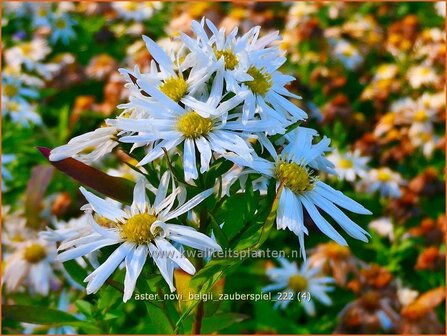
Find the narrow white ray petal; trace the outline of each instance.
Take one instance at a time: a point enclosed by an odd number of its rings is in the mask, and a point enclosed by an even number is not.
[[[166,197],[167,191],[169,186],[170,174],[167,170],[163,175],[160,181],[160,183],[157,190],[156,195],[153,206],[154,208],[158,208],[162,202],[163,202]]]
[[[121,239],[117,230],[113,228],[106,228],[99,225],[95,220],[91,212],[87,212],[86,214],[87,216],[87,220],[89,224],[93,229],[93,230],[99,234],[104,238],[113,239],[117,241],[120,241]]]
[[[214,189],[210,187],[210,189],[204,191],[195,196],[190,200],[184,204],[173,211],[168,213],[166,216],[165,220],[167,221],[173,218],[176,218],[186,212],[190,210],[199,204],[208,197],[213,194]]]
[[[113,204],[115,203],[108,202],[88,191],[84,187],[80,187],[80,190],[92,207],[95,212],[104,217],[115,222],[123,219],[126,215],[124,211],[118,207]]]
[[[222,71],[221,72],[220,70],[216,72],[216,75],[213,81],[212,87],[207,102],[207,104],[213,108],[215,108],[219,103],[222,99],[223,85],[223,81],[224,77]]]
[[[139,245],[133,252],[132,256],[129,260],[129,257],[126,257],[126,271],[123,301],[126,302],[131,298],[136,285],[137,280],[142,270],[146,260],[148,252],[148,247],[145,245]]]
[[[193,180],[198,178],[198,174],[196,162],[196,153],[195,149],[194,140],[189,138],[187,138],[184,142],[184,149],[183,164],[185,180],[188,181],[192,179]]]
[[[217,115],[217,110],[206,102],[202,102],[193,97],[189,96],[188,96],[181,98],[181,102],[193,110],[201,116],[205,118],[207,118],[211,115]]]
[[[160,251],[164,253],[170,259],[182,269],[186,272],[191,275],[195,273],[195,268],[191,262],[181,253],[165,239],[157,238],[154,241]]]
[[[87,294],[96,293],[104,283],[115,270],[134,246],[133,244],[125,243],[119,246],[109,257],[106,261],[87,277],[84,281],[88,282],[86,289]]]
[[[345,239],[333,228],[331,224],[327,222],[324,218],[318,211],[312,201],[308,199],[305,195],[300,196],[300,200],[306,209],[316,225],[322,232],[335,241],[339,244],[344,246],[348,245]]]
[[[164,152],[162,148],[165,148],[167,152],[168,151],[169,151],[183,141],[183,137],[175,137],[177,138],[163,140],[148,153],[137,165],[137,166],[141,166],[153,161],[163,155],[164,155]]]
[[[316,193],[310,191],[309,197],[315,204],[329,215],[336,220],[336,222],[352,237],[361,240],[368,243],[368,237],[366,237],[370,234],[354,222],[332,203],[330,201]]]
[[[194,140],[200,153],[200,159],[201,165],[200,172],[202,173],[206,172],[209,168],[210,163],[212,155],[211,149],[209,144],[207,140],[203,137],[200,137]]]
[[[145,178],[139,178],[134,188],[133,195],[133,201],[131,206],[131,210],[133,215],[145,212],[147,204],[146,186],[146,182]]]
[[[326,198],[330,201],[337,205],[350,211],[356,213],[369,215],[373,213],[367,209],[360,204],[345,195],[340,191],[334,189],[328,185],[323,182],[318,181],[314,189],[316,193]]]
[[[79,246],[63,252],[56,257],[57,261],[63,262],[80,257],[84,256],[103,247],[113,245],[119,243],[118,241],[111,239],[105,239],[99,240]]]
[[[278,282],[280,283],[276,283],[268,285],[262,288],[262,292],[266,292],[275,291],[286,288],[287,286],[287,282]]]
[[[169,239],[176,241],[188,246],[202,250],[215,250],[219,251],[223,249],[212,239],[206,235],[195,230],[191,230],[187,227],[179,225],[172,225],[168,224],[167,226],[170,232]]]
[[[171,291],[172,292],[176,290],[176,289],[173,283],[173,268],[168,267],[168,264],[170,261],[167,256],[162,255],[163,252],[159,250],[156,246],[151,243],[148,245],[149,249],[149,253],[152,258],[160,271],[161,274],[167,283]]]
[[[157,62],[163,70],[169,73],[173,73],[173,64],[169,56],[159,47],[157,43],[148,37],[144,35],[143,36],[143,40],[145,41],[146,45],[147,48],[154,60],[158,61]]]
[[[91,234],[86,236],[75,239],[67,240],[62,242],[58,248],[57,251],[62,251],[73,246],[82,245],[88,243],[97,241],[106,238],[95,232]]]

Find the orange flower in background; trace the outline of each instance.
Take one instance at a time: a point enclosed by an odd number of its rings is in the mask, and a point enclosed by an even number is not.
[[[439,269],[444,265],[445,261],[445,253],[441,252],[438,247],[433,246],[427,248],[422,251],[417,260],[415,267],[416,270],[435,270]]]
[[[346,285],[348,274],[357,273],[359,262],[352,254],[348,247],[341,246],[333,242],[330,242],[325,244],[319,244],[316,248],[311,251],[311,255],[309,259],[310,264],[315,267],[321,267],[324,273],[332,275],[336,281],[336,283],[342,286]]]
[[[436,313],[435,308],[445,300],[445,288],[440,287],[440,288],[433,289],[423,294],[412,303],[402,309],[401,313],[403,320],[399,326],[399,332],[403,334],[421,334],[423,333],[440,334],[444,333],[444,326],[440,323]]]

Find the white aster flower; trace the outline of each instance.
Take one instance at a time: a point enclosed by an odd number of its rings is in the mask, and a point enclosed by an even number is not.
[[[318,9],[315,3],[311,3],[302,1],[304,2],[294,2],[290,8],[288,13],[286,27],[288,29],[292,29],[298,26],[314,14],[317,13]]]
[[[8,252],[15,249],[17,245],[34,238],[34,233],[30,229],[26,227],[26,219],[22,210],[12,212],[10,206],[2,206],[2,229],[1,242]],[[22,205],[22,209],[24,208]]]
[[[112,8],[118,13],[118,17],[122,18],[127,21],[133,20],[139,22],[150,19],[156,11],[161,8],[161,2],[148,1],[144,2],[126,1],[118,1],[112,3]]]
[[[27,2],[28,8],[31,12],[32,16],[32,24],[34,28],[41,27],[46,27],[50,26],[51,17],[52,13],[52,3],[46,2]]]
[[[384,237],[388,237],[389,241],[394,241],[394,227],[390,217],[383,217],[373,221],[369,223],[369,228],[372,229],[377,232],[380,236]]]
[[[245,161],[232,155],[226,155],[226,157],[239,165],[248,167],[264,175],[276,179],[277,189],[282,181],[284,185],[280,198],[276,221],[278,229],[288,229],[298,236],[302,254],[305,259],[304,235],[309,233],[304,224],[303,210],[305,209],[316,225],[323,233],[341,245],[347,245],[346,241],[320,213],[317,207],[325,212],[335,220],[348,234],[354,238],[367,242],[369,234],[345,215],[338,207],[344,208],[352,212],[362,214],[371,214],[371,212],[358,203],[318,179],[317,173],[312,169],[328,148],[328,139],[324,139],[318,144],[312,144],[312,134],[300,128],[297,132],[296,141],[285,147],[279,156],[272,149],[269,153],[273,156],[274,162],[254,156],[252,161]]]
[[[41,120],[40,116],[36,113],[36,107],[29,103],[28,99],[36,99],[38,95],[37,91],[26,86],[26,83],[32,83],[36,84],[31,77],[19,75],[4,74],[2,78],[2,114],[9,115],[14,122],[18,122],[25,126],[29,126],[29,123],[39,124]]]
[[[183,142],[184,146],[183,159],[185,175],[185,179],[196,179],[198,176],[195,147],[200,152],[200,169],[201,173],[208,170],[213,152],[220,154],[231,152],[250,161],[253,150],[245,139],[253,133],[265,129],[266,125],[263,121],[251,121],[245,126],[237,120],[238,115],[228,114],[232,109],[241,103],[245,96],[240,94],[222,102],[221,82],[214,80],[209,97],[201,101],[191,97],[182,99],[185,108],[176,103],[161,92],[148,85],[146,86],[144,81],[138,81],[143,91],[148,92],[161,103],[147,98],[141,102],[149,113],[150,118],[131,119],[127,118],[116,118],[116,125],[120,130],[131,132],[138,132],[138,134],[119,137],[121,142],[138,144],[145,143],[152,148],[146,156],[137,165],[143,165],[160,157],[164,154],[164,149],[168,152]],[[226,122],[222,121],[223,115]]]
[[[296,296],[300,295],[300,300],[303,307],[308,315],[314,316],[316,312],[313,300],[314,298],[318,301],[327,306],[331,305],[333,300],[326,294],[335,288],[329,286],[335,282],[333,278],[321,276],[321,267],[311,267],[308,262],[304,262],[299,268],[295,262],[290,262],[283,258],[278,258],[282,267],[274,268],[274,267],[267,269],[267,277],[274,283],[263,288],[264,292],[281,290],[286,296],[282,298],[275,303],[275,307],[286,308],[291,301],[298,301]],[[303,293],[310,296],[309,300],[305,300]]]
[[[363,58],[358,49],[352,44],[344,39],[341,39],[337,41],[332,41],[331,44],[333,44],[334,51],[333,52],[335,56],[341,61],[346,68],[350,70],[354,70],[360,66],[363,62]]]
[[[51,24],[51,33],[50,42],[54,44],[60,40],[63,44],[67,45],[71,39],[75,38],[75,33],[73,27],[75,23],[73,19],[67,14],[57,14],[52,17]]]
[[[420,86],[432,84],[439,80],[439,77],[431,66],[420,64],[422,65],[417,65],[410,68],[407,73],[407,78],[411,86],[416,89],[422,87]]]
[[[237,94],[242,94],[241,89],[246,90],[248,94],[244,101],[242,112],[242,121],[244,125],[256,115],[272,124],[269,128],[264,131],[270,134],[284,133],[286,127],[292,123],[307,118],[307,114],[302,110],[287,100],[284,96],[300,99],[300,97],[289,92],[284,86],[293,80],[293,77],[284,75],[277,70],[286,60],[277,46],[270,46],[272,42],[278,39],[278,32],[273,32],[259,39],[260,27],[255,27],[241,37],[236,38],[237,28],[233,29],[226,37],[224,28],[218,31],[211,21],[206,20],[206,24],[213,34],[209,38],[204,29],[204,20],[201,25],[193,20],[192,27],[197,36],[195,41],[185,35],[181,37],[191,52],[186,56],[183,66],[192,66],[191,73],[200,72],[207,68],[207,73],[214,73],[214,67],[218,65],[218,71],[223,73],[226,89]]]
[[[350,181],[350,182],[355,181],[357,176],[363,177],[366,175],[368,168],[367,164],[370,158],[366,157],[362,157],[359,151],[341,153],[336,150],[329,154],[328,158],[335,166],[335,170],[338,176],[343,180]]]
[[[32,291],[44,295],[48,295],[51,283],[55,280],[52,268],[52,264],[56,255],[56,249],[55,244],[39,239],[34,239],[18,244],[14,252],[4,260],[5,268],[3,279],[7,291],[15,291],[23,284],[27,286]]]
[[[118,132],[117,128],[112,126],[108,126],[99,128],[91,132],[86,133],[73,138],[66,144],[53,149],[50,154],[49,159],[52,161],[59,161],[67,158],[72,157],[86,163],[93,163],[112,151],[118,144],[116,140],[116,136]]]
[[[190,274],[195,274],[195,269],[191,262],[176,249],[170,242],[171,241],[197,249],[208,252],[220,250],[219,246],[210,238],[191,227],[169,223],[170,220],[174,219],[190,210],[212,194],[212,188],[197,195],[187,202],[172,210],[175,201],[181,190],[173,185],[173,193],[166,197],[169,184],[169,173],[165,173],[162,178],[152,205],[147,200],[145,180],[139,180],[135,186],[133,204],[122,209],[98,197],[81,187],[81,191],[90,203],[85,208],[90,224],[95,232],[71,242],[74,247],[65,251],[58,256],[58,260],[63,261],[74,259],[107,246],[120,244],[106,261],[85,279],[88,284],[86,289],[88,294],[97,292],[108,278],[123,261],[126,269],[123,301],[130,300],[137,281],[149,254],[151,256],[172,291],[174,291],[173,276],[174,264]],[[93,218],[91,208],[98,215],[115,224],[105,228]]]
[[[5,51],[5,59],[7,64],[14,68],[18,69],[23,64],[28,71],[37,70],[43,64],[39,63],[45,59],[45,58],[51,51],[46,41],[42,39],[37,38],[30,41],[23,42]]]
[[[203,19],[201,23],[193,20],[191,24],[193,32],[197,35],[196,40],[184,34],[181,35],[184,43],[191,51],[185,58],[183,65],[185,68],[192,67],[192,72],[201,71],[205,68],[213,68],[217,65],[223,73],[227,90],[237,93],[240,89],[238,84],[247,81],[253,80],[253,77],[247,72],[255,59],[259,62],[263,60],[265,64],[272,63],[276,65],[284,63],[284,58],[277,47],[266,47],[274,41],[278,39],[278,32],[273,32],[259,39],[260,26],[256,26],[239,38],[236,37],[238,30],[236,26],[227,36],[224,28],[219,29],[209,20]],[[207,26],[212,33],[211,37],[208,36],[204,28],[206,22]]]
[[[374,73],[373,82],[374,82],[394,79],[398,72],[398,68],[396,64],[391,63],[387,63],[385,64],[381,64],[377,69],[375,75]]]
[[[371,169],[365,177],[360,181],[358,185],[360,190],[372,193],[379,191],[381,195],[385,197],[398,198],[401,196],[400,186],[404,184],[405,182],[399,173],[395,172],[390,169],[386,167],[382,167],[377,169]]]

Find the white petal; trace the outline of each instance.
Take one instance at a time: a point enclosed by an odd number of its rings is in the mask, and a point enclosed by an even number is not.
[[[132,214],[134,215],[136,214],[145,212],[146,207],[147,203],[146,186],[146,182],[145,178],[139,178],[134,188],[133,195],[133,201],[131,206]]]
[[[167,214],[165,220],[167,221],[173,218],[176,218],[186,212],[193,208],[197,205],[199,204],[213,193],[214,189],[210,187],[210,189],[204,191],[195,196],[190,200],[184,204],[173,211]]]
[[[80,257],[84,256],[103,247],[113,245],[119,243],[118,241],[111,239],[106,238],[106,239],[99,240],[89,243],[75,247],[60,254],[56,258],[56,260],[62,262]]]
[[[126,256],[134,246],[133,244],[125,243],[117,248],[101,266],[100,266],[84,280],[88,282],[86,289],[87,294],[96,293],[104,283],[110,276],[120,264]]]
[[[329,215],[336,220],[339,225],[352,237],[363,241],[368,242],[367,234],[369,235],[367,231],[366,231],[354,222],[332,203],[325,198],[316,193],[310,192],[309,196],[316,204],[319,207]]]
[[[317,193],[337,205],[358,214],[365,214],[370,215],[372,213],[360,204],[346,196],[340,191],[334,189],[328,185],[320,181],[318,181],[314,190]]]
[[[158,44],[148,37],[143,35],[143,40],[145,41],[146,45],[147,48],[151,55],[153,59],[157,61],[161,68],[167,72],[172,73],[173,73],[173,66],[172,62],[170,58],[158,45]]]
[[[137,280],[142,270],[146,260],[148,252],[148,249],[146,245],[139,245],[132,253],[131,257],[127,256],[126,259],[126,273],[124,285],[124,292],[123,301],[126,302],[131,298],[136,285]]]
[[[346,246],[348,245],[346,241],[324,218],[318,211],[312,201],[308,199],[305,195],[300,196],[300,200],[308,212],[310,216],[316,225],[322,232],[335,241],[341,245]]]
[[[192,139],[186,138],[184,144],[184,151],[183,164],[185,179],[187,181],[197,179],[198,175],[198,173],[196,163],[196,157],[194,141]]]
[[[214,250],[218,251],[222,250],[220,246],[212,239],[206,235],[202,233],[196,231],[195,229],[181,225],[166,224],[170,232],[169,239],[191,247],[205,251],[208,250]]]
[[[154,208],[158,208],[161,203],[163,202],[166,197],[167,190],[169,186],[170,174],[167,170],[161,178],[159,186],[157,190],[156,195],[153,206]]]
[[[104,200],[99,197],[88,191],[84,187],[80,187],[80,190],[85,197],[91,205],[94,211],[100,215],[108,219],[116,222],[124,218],[126,215],[124,211],[117,207],[112,203]]]
[[[200,172],[202,173],[206,172],[209,168],[210,163],[212,155],[211,149],[209,144],[207,140],[203,137],[200,137],[194,140],[200,153],[200,157],[201,165]]]
[[[173,246],[166,240],[161,238],[155,238],[155,243],[161,252],[166,255],[165,257],[170,259],[186,272],[191,275],[195,273],[195,268],[191,262],[181,253]]]
[[[169,267],[168,263],[172,263],[167,257],[167,256],[162,255],[163,252],[159,250],[156,246],[151,243],[149,245],[148,244],[149,248],[150,255],[159,269],[161,274],[169,286],[171,292],[175,291],[176,289],[173,283],[173,268]]]

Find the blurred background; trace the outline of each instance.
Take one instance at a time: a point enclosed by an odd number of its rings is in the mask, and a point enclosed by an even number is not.
[[[261,35],[279,29],[283,39],[277,42],[289,58],[282,71],[295,77],[289,89],[303,97],[298,103],[309,115],[308,125],[331,138],[335,150],[330,156],[340,178],[327,178],[330,184],[366,206],[374,215],[353,218],[373,236],[368,244],[351,241],[349,249],[330,242],[309,221],[308,256],[313,264],[322,265],[325,273],[336,278],[336,288],[331,294],[331,306],[317,305],[317,316],[308,316],[297,301],[283,310],[274,308],[271,302],[230,301],[221,303],[220,309],[238,318],[218,321],[220,333],[445,333],[445,315],[445,72],[445,2],[370,3],[310,2],[255,3],[197,2],[186,3],[134,2],[95,3],[91,2],[28,3],[3,1],[2,27],[2,247],[5,269],[22,247],[22,242],[37,238],[37,232],[46,227],[63,227],[81,215],[79,208],[84,204],[76,182],[53,170],[35,146],[55,147],[64,144],[71,138],[99,127],[105,118],[118,114],[117,105],[126,101],[128,95],[117,69],[138,67],[147,71],[151,58],[140,36],[146,34],[169,50],[174,43],[168,37],[190,32],[191,22],[205,16],[228,31],[237,26],[241,34],[258,24],[262,27]],[[89,317],[85,302],[94,303],[79,286],[74,286],[67,280],[62,266],[51,262],[51,294],[41,292],[24,276],[3,290],[2,303],[27,303],[64,310]],[[258,293],[268,282],[265,271],[277,261],[256,259],[248,261],[223,281],[225,292]],[[123,163],[128,159],[118,150],[96,166],[112,175],[134,178]],[[109,321],[112,326],[93,332],[144,332],[144,325],[116,316]],[[294,236],[278,230],[271,235],[266,247],[288,251],[298,248]],[[6,321],[3,326],[6,333],[28,332],[47,333],[47,327]],[[112,308],[117,312],[131,312],[136,303]],[[58,333],[68,331],[59,327]]]

